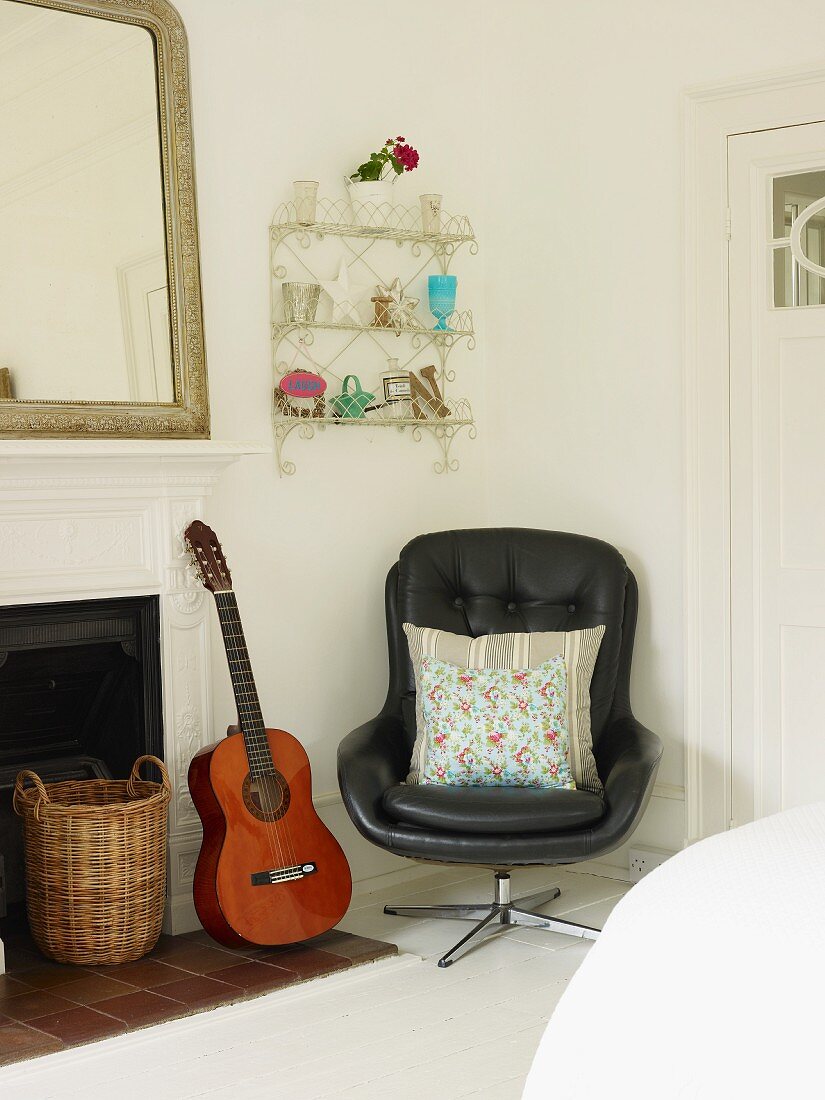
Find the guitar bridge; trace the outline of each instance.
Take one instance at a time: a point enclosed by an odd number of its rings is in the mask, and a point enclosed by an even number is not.
[[[313,861],[305,863],[253,873],[251,877],[252,885],[256,886],[269,885],[302,879],[317,872],[317,866]]]

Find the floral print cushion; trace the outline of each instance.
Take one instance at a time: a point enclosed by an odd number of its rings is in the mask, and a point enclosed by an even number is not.
[[[564,656],[556,656],[536,668],[519,670],[467,669],[425,655],[421,662],[421,691],[427,743],[422,782],[428,785],[554,787],[575,789],[568,758],[567,677]]]

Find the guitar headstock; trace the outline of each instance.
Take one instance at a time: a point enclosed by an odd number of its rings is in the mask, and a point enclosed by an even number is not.
[[[194,520],[184,531],[184,541],[191,555],[201,583],[214,594],[232,590],[232,579],[220,542],[211,528],[199,520]]]

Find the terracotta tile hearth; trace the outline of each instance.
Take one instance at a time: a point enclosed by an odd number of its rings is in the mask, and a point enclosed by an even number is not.
[[[55,964],[38,953],[23,922],[3,921],[1,933],[6,945],[8,974],[0,976],[0,1065],[10,1064],[253,997],[398,953],[395,945],[337,931],[285,948],[253,948],[242,950],[222,948],[201,931],[174,937],[162,936],[154,951],[143,960],[121,966],[84,968]]]

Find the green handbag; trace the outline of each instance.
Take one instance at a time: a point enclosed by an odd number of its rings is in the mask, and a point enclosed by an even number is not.
[[[369,404],[375,400],[375,395],[364,390],[357,376],[353,375],[347,375],[343,382],[341,394],[331,400],[330,405],[333,415],[347,419],[359,419],[365,417],[365,410]],[[350,393],[350,383],[355,387]]]

